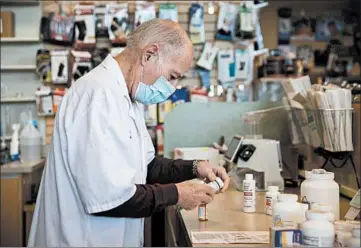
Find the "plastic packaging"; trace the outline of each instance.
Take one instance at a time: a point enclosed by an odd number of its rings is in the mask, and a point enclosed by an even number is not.
[[[19,134],[20,124],[17,123],[12,125],[13,135],[12,133],[12,138],[10,146],[10,156],[12,161],[19,160]]]
[[[272,215],[272,212],[273,206],[277,200],[279,194],[280,194],[278,190],[279,190],[279,187],[277,186],[268,186],[268,191],[265,196],[265,211],[267,215]]]
[[[356,228],[354,228],[352,232],[353,237],[352,238],[349,242],[349,247],[359,247],[361,246],[360,241],[360,227]]]
[[[255,212],[256,210],[256,205],[255,186],[255,181],[252,174],[246,174],[245,176],[245,180],[243,181],[244,205],[243,211],[247,213]]]
[[[339,186],[334,180],[334,173],[326,171],[322,169],[315,169],[311,171],[306,171],[305,175],[306,179],[301,185],[301,198],[306,197],[307,201],[311,204],[318,203],[332,206],[334,216],[335,220],[339,220]]]
[[[304,245],[316,247],[333,247],[334,243],[335,231],[333,224],[329,220],[329,213],[324,211],[312,210],[308,210],[306,214],[307,221],[303,223],[301,227],[303,244]]]
[[[297,229],[300,222],[300,218],[302,214],[302,210],[300,204],[297,202],[298,196],[294,194],[280,194],[278,197],[278,201],[274,204],[272,216],[272,225],[273,227],[277,227],[290,228]]]
[[[36,129],[32,123],[32,121],[28,121],[27,125],[24,127],[20,135],[20,142],[21,160],[25,162],[32,161],[39,161],[41,158],[41,149],[42,147],[41,136],[40,132]]]

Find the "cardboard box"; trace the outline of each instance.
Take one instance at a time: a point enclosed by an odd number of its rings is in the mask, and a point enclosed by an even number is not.
[[[5,12],[1,12],[0,25],[0,36],[3,37],[15,37],[15,22],[14,13],[12,12],[7,11]]]

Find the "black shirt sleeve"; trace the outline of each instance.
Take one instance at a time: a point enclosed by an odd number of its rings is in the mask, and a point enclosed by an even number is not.
[[[185,160],[173,160],[165,158],[155,157],[148,165],[147,184],[143,185],[136,185],[136,192],[128,201],[112,209],[106,211],[95,213],[92,215],[107,217],[123,217],[138,218],[149,217],[155,212],[160,211],[168,206],[175,205],[178,201],[178,193],[177,188],[174,183],[182,182],[183,181],[193,179],[196,177],[193,173],[193,161]]]
[[[190,180],[196,178],[193,172],[193,160],[182,160],[180,159],[174,160],[161,157],[156,157],[149,163],[148,168],[147,179],[147,183],[151,184],[156,183],[166,184],[169,183],[178,183],[183,181]]]

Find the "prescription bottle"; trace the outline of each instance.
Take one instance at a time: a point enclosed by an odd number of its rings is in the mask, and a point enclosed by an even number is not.
[[[334,216],[335,220],[339,220],[339,186],[334,180],[334,173],[326,171],[322,169],[314,169],[311,171],[306,171],[305,176],[306,180],[301,184],[301,198],[305,197],[310,204],[318,203],[332,206]]]
[[[278,196],[278,200],[274,205],[272,213],[272,226],[275,227],[292,228],[297,229],[298,227],[299,222],[302,210],[299,203],[297,202],[298,196],[294,194],[281,194]]]
[[[198,206],[198,220],[203,221],[207,221],[208,219],[208,211],[207,206],[206,204],[202,204]],[[217,177],[215,181],[208,183],[209,186],[212,187],[215,193],[219,193],[224,186],[224,184],[221,178]],[[204,183],[203,181],[202,183]]]
[[[353,229],[352,234],[353,236],[349,242],[349,247],[360,247],[361,243],[360,245],[360,227],[358,227]]]
[[[324,204],[319,203],[315,203],[311,205],[311,210],[316,210],[323,211],[329,213],[329,221],[333,222],[335,217],[334,218],[333,210],[332,206]]]
[[[277,186],[268,186],[268,191],[265,196],[265,211],[267,215],[272,215],[272,210],[273,206],[277,200],[278,195],[280,194],[278,190],[279,190],[279,187]]]
[[[307,222],[302,223],[301,227],[302,235],[303,245],[317,247],[333,247],[334,245],[335,231],[334,226],[329,220],[329,213],[324,211],[314,210],[308,210],[306,213]]]

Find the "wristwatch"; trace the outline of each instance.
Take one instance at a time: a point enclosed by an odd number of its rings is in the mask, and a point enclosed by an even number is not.
[[[194,160],[193,163],[193,169],[192,167],[193,175],[194,175],[198,177],[199,177],[199,175],[197,169],[199,163],[203,161],[201,160]]]

